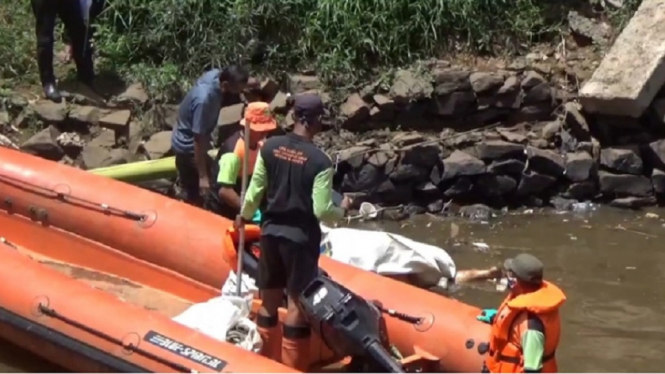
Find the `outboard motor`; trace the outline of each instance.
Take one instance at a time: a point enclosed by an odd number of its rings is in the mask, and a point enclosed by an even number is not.
[[[331,279],[321,274],[311,282],[301,294],[299,300],[302,309],[306,313],[313,328],[328,346],[339,356],[350,356],[355,359],[362,358],[369,362],[372,372],[384,372],[401,373],[405,372],[399,363],[393,359],[383,346],[381,338],[382,314],[378,308]]]

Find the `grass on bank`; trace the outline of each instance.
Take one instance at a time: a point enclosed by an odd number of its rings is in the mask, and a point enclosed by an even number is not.
[[[175,96],[205,69],[243,60],[250,54],[252,43],[259,41],[267,47],[267,60],[253,69],[268,71],[273,75],[304,69],[313,69],[330,84],[338,87],[344,84],[366,81],[378,72],[448,53],[464,51],[487,54],[505,54],[522,52],[534,43],[559,35],[560,26],[568,10],[588,0],[400,0],[273,0],[107,0],[108,7],[100,18],[95,44],[101,69],[115,71],[128,80],[141,80],[150,91]],[[11,82],[37,82],[34,23],[29,0],[3,0],[0,4],[0,55],[3,59],[0,69],[0,77]],[[641,0],[626,0],[625,8],[615,14],[631,14]]]

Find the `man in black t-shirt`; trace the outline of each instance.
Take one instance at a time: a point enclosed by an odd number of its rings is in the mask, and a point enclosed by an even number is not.
[[[287,135],[268,138],[257,157],[253,175],[239,216],[236,222],[236,228],[250,220],[261,202],[265,199],[261,228],[262,233],[257,286],[261,292],[262,303],[257,322],[264,344],[263,354],[273,359],[280,359],[275,355],[279,344],[278,309],[286,288],[288,299],[288,310],[282,331],[281,344],[281,362],[300,371],[305,371],[309,363],[310,328],[297,303],[300,293],[318,275],[321,235],[319,221],[323,219],[337,219],[343,217],[352,202],[346,196],[338,208],[332,201],[333,165],[329,157],[312,142],[314,135],[320,132],[323,103],[318,95],[304,94],[296,97],[294,101],[294,131]]]

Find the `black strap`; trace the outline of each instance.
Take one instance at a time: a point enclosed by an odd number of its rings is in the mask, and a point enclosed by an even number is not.
[[[496,358],[497,361],[506,362],[518,365],[522,362],[520,357],[515,357],[507,356],[499,354]],[[550,354],[546,355],[543,356],[542,362],[545,363],[555,358],[556,351],[555,351]],[[491,350],[490,350],[489,354],[491,355],[489,356],[495,356],[495,352]]]

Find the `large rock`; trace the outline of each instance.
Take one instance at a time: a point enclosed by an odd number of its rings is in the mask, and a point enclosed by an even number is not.
[[[647,155],[651,163],[655,167],[660,169],[665,170],[665,140],[661,140],[655,141],[649,144],[647,151]]]
[[[242,120],[245,107],[245,103],[238,103],[238,104],[222,107],[219,114],[217,124],[219,126],[224,126],[238,124]]]
[[[102,128],[98,133],[96,133],[91,141],[86,144],[89,146],[96,146],[103,147],[108,149],[113,148],[116,144],[116,136],[114,131]]]
[[[479,95],[488,94],[492,94],[503,85],[504,81],[504,77],[500,75],[494,73],[482,72],[477,72],[470,74],[469,78],[472,88],[475,93]]]
[[[55,124],[59,123],[63,121],[67,118],[68,112],[67,106],[64,102],[60,103],[55,103],[51,101],[45,100],[36,102],[33,107],[34,111],[39,119],[47,123],[51,124],[51,123]]]
[[[499,160],[513,158],[524,158],[524,146],[517,144],[500,140],[481,141],[476,147],[477,154],[480,159],[489,161],[494,160]]]
[[[509,76],[498,90],[494,96],[496,100],[494,104],[497,108],[501,108],[518,109],[521,105],[522,100],[521,93],[520,81],[518,77],[514,76]]]
[[[401,162],[411,164],[422,166],[426,168],[432,167],[441,160],[441,150],[437,144],[414,144],[402,148],[403,154]]]
[[[556,179],[554,177],[536,172],[536,171],[529,170],[524,172],[517,188],[516,194],[520,196],[537,195],[541,194],[551,187],[556,183]]]
[[[64,157],[65,153],[58,143],[56,138],[61,134],[54,126],[49,126],[34,135],[21,145],[20,149],[28,153],[54,161],[58,161]]]
[[[115,130],[125,131],[128,124],[129,124],[131,117],[131,112],[128,110],[116,110],[108,113],[104,115],[100,118],[99,123],[101,126],[109,128]]]
[[[340,106],[340,112],[344,119],[341,128],[350,129],[366,121],[370,116],[370,107],[362,98],[359,94],[355,93],[348,97],[346,101]]]
[[[520,176],[525,171],[526,167],[526,163],[520,160],[516,159],[508,159],[504,160],[497,160],[492,162],[488,167],[488,171],[494,174],[505,174],[513,176]]]
[[[106,148],[98,146],[94,146],[86,145],[82,150],[80,156],[83,166],[87,170],[95,169],[97,168],[106,166],[105,164],[106,160],[110,159],[110,150]]]
[[[547,82],[545,78],[542,75],[535,71],[527,71],[524,76],[521,82],[521,87],[525,90],[529,90],[539,85]]]
[[[389,176],[390,180],[396,183],[413,183],[424,182],[428,180],[430,176],[427,168],[417,165],[400,162],[390,174]]]
[[[442,178],[443,181],[463,176],[472,176],[484,174],[486,171],[486,167],[483,161],[457,149],[450,156],[443,160],[444,172]]]
[[[533,87],[526,91],[523,100],[523,105],[531,105],[539,103],[547,102],[551,102],[553,97],[552,94],[552,89],[549,83],[543,82]]]
[[[657,169],[653,169],[652,176],[651,174],[651,179],[654,190],[655,193],[660,194],[665,194],[665,171],[664,171]]]
[[[566,192],[564,193],[564,197],[568,197],[581,201],[594,198],[596,196],[598,189],[598,184],[594,181],[585,181],[571,184],[568,188]]]
[[[359,168],[362,164],[366,154],[370,148],[366,146],[353,146],[342,150],[337,153],[337,161],[341,163],[345,163],[349,164],[353,168]]]
[[[102,115],[102,111],[98,108],[93,106],[73,106],[69,113],[69,119],[80,122],[86,124],[97,124]]]
[[[631,196],[646,197],[651,195],[653,191],[653,187],[650,179],[646,177],[626,174],[614,174],[604,171],[598,171],[599,179],[600,189],[603,194],[607,196]]]
[[[578,104],[573,102],[567,102],[564,107],[565,111],[564,122],[567,128],[577,140],[583,142],[587,142],[591,140],[590,128],[585,118],[582,114],[580,108]]]
[[[395,74],[393,84],[390,90],[390,95],[396,102],[403,103],[428,98],[430,97],[433,91],[432,84],[424,77],[418,76],[409,70],[398,70]]]
[[[291,75],[289,78],[288,85],[289,91],[293,94],[298,94],[303,93],[307,91],[321,89],[322,85],[318,77],[314,76],[306,75]]]
[[[507,175],[484,174],[477,177],[474,183],[474,189],[483,196],[492,197],[504,196],[513,192],[516,188],[518,184],[515,178]]]
[[[433,72],[435,89],[434,87],[434,93],[439,96],[443,96],[448,95],[454,92],[465,91],[472,91],[472,86],[470,80],[470,72],[453,69],[441,69]]]
[[[529,168],[543,174],[552,176],[556,178],[562,176],[565,171],[565,161],[562,156],[551,150],[543,150],[531,146],[527,146],[526,153],[529,164]]]
[[[374,166],[368,163],[361,166],[360,168],[354,169],[344,175],[342,186],[342,190],[346,192],[360,192],[372,190],[376,188],[382,184],[385,178],[380,168]]]
[[[610,115],[621,115],[637,118],[641,116],[648,107],[660,89],[665,83],[665,46],[662,42],[663,38],[663,31],[661,26],[665,23],[665,0],[643,0],[640,6],[613,45],[611,49],[605,56],[591,78],[582,88],[580,92],[580,99],[585,111]]]
[[[643,170],[643,163],[639,153],[639,147],[623,147],[621,148],[606,148],[601,150],[600,164],[606,168],[616,172],[637,175],[641,175]]]
[[[395,105],[394,101],[387,96],[379,94],[375,94],[377,95],[373,95],[372,99],[376,105],[371,109],[370,114],[372,121],[383,121],[392,120],[395,115]]]
[[[171,141],[172,131],[162,131],[152,135],[149,139],[143,146],[148,155],[150,159],[158,159],[163,157],[168,154],[171,149]]]
[[[149,98],[143,87],[141,83],[135,83],[126,88],[126,90],[117,97],[116,101],[119,103],[130,103],[136,105],[142,105],[146,103]]]
[[[565,174],[572,182],[582,182],[589,179],[595,175],[595,162],[589,153],[585,152],[575,152],[573,153],[567,153],[566,158]]]
[[[459,91],[444,95],[436,95],[433,100],[433,113],[443,116],[448,116],[459,115],[467,113],[476,106],[476,98],[473,91]]]

